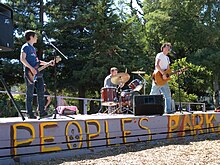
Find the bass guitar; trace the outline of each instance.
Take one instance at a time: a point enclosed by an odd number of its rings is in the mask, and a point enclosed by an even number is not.
[[[39,68],[39,64],[38,64],[34,67],[37,71],[37,74],[34,75],[31,71],[31,70],[26,67],[25,70],[25,75],[30,84],[33,84],[36,80],[38,78],[43,76],[43,73],[42,75],[41,71],[49,66],[51,66],[49,65],[53,62],[56,62],[57,63],[61,61],[61,59],[58,55],[56,58],[56,59],[53,60],[47,64],[40,67]]]
[[[188,67],[185,67],[179,70],[175,71],[172,72],[171,69],[169,69],[165,70],[164,74],[166,75],[167,79],[163,79],[163,76],[160,71],[156,71],[158,72],[152,74],[152,77],[154,81],[158,86],[162,86],[167,82],[172,79],[171,78],[170,76],[174,74],[180,74],[189,69]]]

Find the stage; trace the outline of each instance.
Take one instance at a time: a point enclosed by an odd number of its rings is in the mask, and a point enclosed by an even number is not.
[[[81,154],[91,153],[97,151],[108,149],[109,146],[157,140],[160,139],[169,139],[187,136],[196,136],[200,134],[213,133],[219,134],[220,113],[212,111],[202,112],[204,111],[195,111],[191,113],[183,111],[184,112],[177,112],[174,114],[169,114],[146,116],[135,116],[132,114],[107,114],[101,113],[89,115],[79,115],[63,116],[57,115],[57,118],[50,117],[39,120],[35,119],[27,119],[26,116],[24,122],[21,117],[7,118],[1,118],[0,121],[1,132],[0,137],[0,164],[15,164],[16,162],[25,163],[29,161],[68,157]]]

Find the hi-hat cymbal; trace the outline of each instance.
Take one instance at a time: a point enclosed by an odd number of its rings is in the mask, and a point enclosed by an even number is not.
[[[132,73],[137,74],[145,74],[145,71],[132,71]]]
[[[130,75],[126,73],[119,73],[117,74],[113,76],[112,75],[111,81],[112,83],[118,85],[126,83],[130,78]]]

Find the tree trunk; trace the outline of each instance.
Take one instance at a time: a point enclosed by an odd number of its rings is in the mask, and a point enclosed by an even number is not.
[[[85,92],[85,87],[81,86],[79,88],[79,97],[81,98],[85,98],[85,94],[86,90]],[[84,114],[83,111],[83,107],[84,109],[83,102],[84,104],[83,100],[79,100],[79,112],[80,114]]]
[[[214,77],[213,85],[214,89],[214,96],[213,97],[215,109],[217,109],[219,106],[219,83],[218,85],[219,76],[217,72],[215,72]]]
[[[40,10],[39,15],[40,21],[39,19],[41,26],[41,31],[40,31],[42,35],[42,30],[44,23],[43,15],[44,13],[44,5],[43,0],[40,0]],[[38,49],[38,56],[41,60],[43,56],[43,48],[42,50],[43,44],[43,37],[41,37],[40,41],[39,39],[40,43],[39,42],[40,46],[40,49]]]

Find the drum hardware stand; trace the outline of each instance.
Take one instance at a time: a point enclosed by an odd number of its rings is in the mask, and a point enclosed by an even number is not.
[[[118,111],[120,112],[118,113],[122,113],[122,100],[121,96],[122,88],[121,89],[122,84],[121,81],[119,84],[118,90],[119,88],[119,98],[118,103],[119,101],[119,107],[118,108],[114,108],[116,109],[114,110],[109,114],[112,114]]]
[[[138,74],[143,80],[144,87],[143,85],[144,89],[144,96],[146,92],[145,93],[146,89],[145,90],[146,86],[146,79],[142,76],[140,75],[142,74]]]
[[[145,74],[145,72],[143,71],[133,71],[132,73],[140,75],[138,76],[141,77],[143,81],[144,87],[144,96],[146,92],[145,93],[146,88],[145,90],[146,86],[146,79],[142,76],[141,75],[141,74]]]
[[[100,110],[99,108],[98,113],[101,113],[103,105],[102,107],[102,104],[100,104]],[[99,101],[102,102],[102,101],[103,100]]]
[[[134,114],[134,111],[130,109],[128,108],[130,107],[126,107],[126,109],[122,111],[125,112],[128,114],[128,112],[131,112],[129,113]],[[132,106],[132,108],[133,108],[133,107]]]
[[[23,115],[18,107],[18,106],[15,101],[10,91],[6,85],[6,84],[2,75],[0,75],[0,79],[3,85],[7,92],[7,93],[15,107],[17,111],[22,118],[23,122],[25,119]]]
[[[122,95],[121,97],[122,90],[122,86],[121,88],[122,84],[123,83],[120,83],[119,88],[119,95],[120,93],[119,98],[119,113],[123,113],[122,108]],[[116,110],[117,110],[117,109],[116,108]]]
[[[107,112],[112,114],[113,113],[116,111],[117,111],[118,108],[116,108],[112,111],[114,112],[110,112],[111,109],[110,108],[117,106],[115,105],[113,106],[106,106],[109,107],[105,110],[104,111],[103,113],[107,113]],[[102,108],[97,112],[100,113],[101,113]]]
[[[132,114],[135,113],[128,108],[130,107],[126,107],[125,111],[123,108],[122,110],[122,96],[121,95],[122,91],[122,87],[120,87],[124,84],[120,83],[119,88],[119,107],[117,108],[112,112],[111,113],[111,114],[117,112],[115,111],[119,111],[119,113],[121,113],[128,112],[126,113],[131,112]]]

